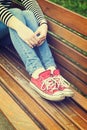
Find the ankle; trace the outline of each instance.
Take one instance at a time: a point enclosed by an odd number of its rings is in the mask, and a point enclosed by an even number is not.
[[[40,68],[36,70],[32,73],[32,77],[36,79],[38,78],[40,73],[44,72],[46,70],[44,68]]]
[[[54,70],[56,70],[56,67],[55,66],[51,66],[46,70],[51,70],[51,74],[53,74]]]

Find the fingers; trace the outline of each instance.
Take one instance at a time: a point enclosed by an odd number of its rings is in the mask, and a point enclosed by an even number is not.
[[[39,41],[39,38],[35,36],[33,36],[29,39],[24,41],[32,48],[38,45]]]
[[[24,41],[32,48],[36,47],[34,46],[39,46],[45,41],[46,37],[47,36],[43,36],[39,34],[37,35],[33,34],[33,35],[25,40]]]
[[[46,37],[44,37],[40,39],[37,46],[39,46],[43,44],[46,39]]]
[[[32,49],[33,47],[33,45],[29,43],[29,41],[28,40],[24,40],[26,44],[28,44]]]

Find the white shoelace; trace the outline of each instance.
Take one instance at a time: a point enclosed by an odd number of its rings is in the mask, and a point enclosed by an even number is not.
[[[54,90],[58,90],[57,84],[55,80],[54,81],[53,77],[50,77],[44,80],[43,81],[42,86],[41,84],[41,88],[43,91],[48,90],[46,91],[50,90],[52,93]],[[44,88],[44,86],[45,86],[45,87]]]
[[[56,76],[53,77],[53,78],[57,84],[58,89],[60,86],[68,88],[70,85],[70,83],[60,75]]]

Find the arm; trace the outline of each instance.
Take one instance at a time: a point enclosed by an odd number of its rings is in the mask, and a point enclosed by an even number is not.
[[[13,15],[9,12],[7,8],[5,8],[0,2],[0,20],[4,22],[6,25],[8,21]]]
[[[18,19],[13,15],[12,14],[9,10],[2,5],[0,3],[0,19],[9,27],[15,30],[18,34],[20,38],[28,44],[29,44],[30,47],[34,47],[33,46],[38,44],[39,42],[40,41],[41,41],[39,37],[37,37],[36,33],[35,33],[29,28],[25,25]],[[37,31],[37,35],[38,33],[40,31]],[[42,15],[43,17],[43,14]]]
[[[41,22],[46,22],[47,24],[47,22],[41,9],[39,5],[36,0],[21,0],[22,4],[24,5],[25,9],[30,10],[33,12],[37,20],[38,24],[43,23]]]
[[[33,47],[33,45],[38,43],[38,39],[32,30],[25,25],[17,18],[7,9],[9,8],[4,7],[0,2],[0,21],[1,21],[7,25],[9,27],[13,29],[18,33],[19,37],[31,47]]]
[[[32,48],[36,45],[38,44],[39,39],[33,31],[22,22],[14,16],[10,18],[7,24],[8,26],[9,27],[15,30],[21,39],[26,43]]]
[[[39,5],[36,0],[21,0],[22,4],[24,5],[25,9],[30,10],[33,12],[35,17],[36,17],[38,24],[39,25],[40,25],[36,31],[35,34],[38,35],[39,40],[38,45],[41,45],[45,40],[47,35],[48,25],[47,27],[47,22],[41,9]]]
[[[22,22],[17,19],[9,10],[0,3],[0,20],[4,23],[9,27],[10,27],[15,30],[17,31],[20,24],[21,23],[22,25]],[[13,25],[13,23],[14,23],[14,24]]]

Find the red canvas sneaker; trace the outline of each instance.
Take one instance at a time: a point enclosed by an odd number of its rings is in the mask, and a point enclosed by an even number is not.
[[[60,71],[56,69],[57,70],[54,70],[53,74],[53,78],[56,82],[59,89],[60,90],[61,90],[64,96],[67,97],[71,97],[75,94],[74,93],[70,88],[70,83],[66,80],[60,75]]]
[[[58,89],[57,84],[53,78],[51,74],[51,71],[49,70],[47,70],[39,74],[39,77],[37,79],[31,78],[31,84],[32,88],[40,94],[40,96],[46,99],[54,101],[59,101],[64,99],[65,97],[62,92],[63,91],[59,90],[59,87]]]

